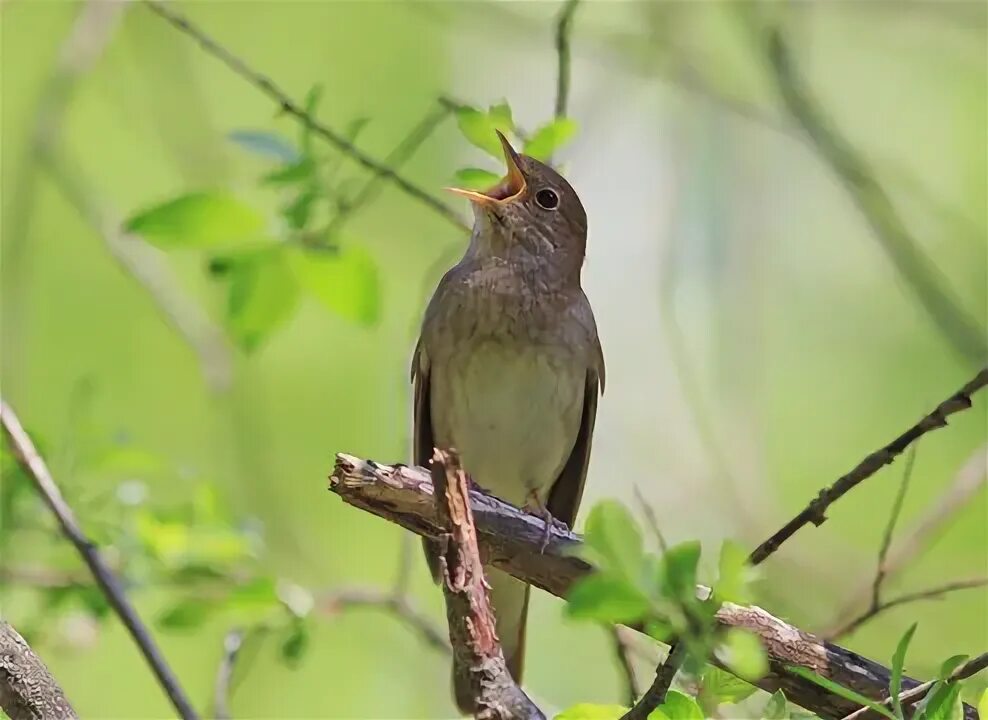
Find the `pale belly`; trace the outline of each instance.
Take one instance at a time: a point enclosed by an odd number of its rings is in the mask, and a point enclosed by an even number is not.
[[[431,415],[437,446],[458,449],[466,470],[477,484],[493,494],[515,505],[524,505],[534,490],[542,504],[572,451],[582,417],[586,369],[563,350],[543,347],[520,349],[491,341],[449,355],[442,366],[432,368],[431,387]]]

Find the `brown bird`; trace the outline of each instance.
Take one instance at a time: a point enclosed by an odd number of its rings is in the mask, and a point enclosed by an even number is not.
[[[508,169],[505,179],[485,192],[452,189],[471,200],[476,218],[470,243],[461,261],[443,276],[426,310],[412,365],[414,388],[414,461],[427,466],[435,447],[456,449],[475,484],[513,505],[527,507],[571,526],[578,511],[588,466],[598,398],[604,387],[604,363],[593,314],[580,282],[587,237],[587,215],[574,189],[555,170],[532,158],[517,153],[499,132]],[[521,684],[529,586],[494,568],[487,568],[496,627],[513,680]],[[454,662],[452,678],[456,702],[462,713],[474,712],[467,670]],[[426,540],[424,549],[435,579],[439,581],[437,550]]]

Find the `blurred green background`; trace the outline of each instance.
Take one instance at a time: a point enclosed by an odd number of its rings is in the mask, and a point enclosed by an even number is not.
[[[282,189],[257,183],[276,163],[229,139],[236,130],[274,133],[297,146],[301,129],[268,99],[143,5],[96,13],[86,3],[3,0],[2,21],[2,391],[42,446],[87,529],[115,538],[137,518],[137,537],[156,548],[168,522],[148,520],[147,509],[188,505],[233,527],[251,571],[319,592],[344,586],[388,587],[400,562],[399,529],[345,506],[324,488],[337,451],[398,463],[410,453],[408,363],[420,315],[437,278],[466,244],[462,232],[390,183],[330,241],[359,254],[362,284],[327,301],[309,288],[290,304],[247,351],[228,304],[229,280],[206,272],[211,253],[195,248],[138,248],[142,261],[175,276],[174,292],[219,330],[198,354],[125,266],[134,242],[107,243],[125,217],[187,193],[224,191],[273,219],[286,200]],[[588,209],[591,230],[584,284],[595,310],[608,366],[585,505],[609,496],[635,507],[638,486],[671,540],[702,538],[710,559],[724,537],[754,546],[821,489],[973,377],[979,363],[953,349],[924,313],[848,194],[779,103],[764,55],[732,3],[598,2],[580,4],[573,28],[571,115],[580,131],[557,157]],[[982,330],[988,317],[986,9],[984,3],[814,3],[762,8],[782,21],[797,63],[828,117],[866,159],[960,306]],[[555,3],[184,2],[173,7],[297,100],[321,85],[318,118],[337,130],[367,117],[356,144],[377,159],[388,155],[445,95],[482,108],[506,98],[520,126],[531,128],[551,119],[556,87]],[[296,668],[283,662],[276,639],[261,641],[232,702],[234,717],[451,717],[447,661],[388,615],[359,609],[316,615]],[[95,625],[77,602],[45,608],[46,590],[18,572],[79,573],[80,564],[36,512],[40,530],[3,522],[4,616],[30,636],[83,717],[168,717],[172,711],[116,620]],[[903,473],[899,462],[833,506],[828,524],[800,532],[766,567],[759,604],[807,630],[825,630],[871,576],[887,512]],[[985,574],[988,563],[988,497],[985,492],[986,401],[978,397],[975,407],[920,443],[899,534],[937,507],[965,467],[975,489],[906,569],[888,580],[889,595]],[[604,631],[564,620],[560,601],[535,593],[526,684],[545,708],[621,700],[621,681]],[[843,641],[853,649],[885,662],[912,619],[920,622],[907,671],[928,676],[949,654],[982,652],[988,638],[988,595],[983,587],[890,611]],[[198,622],[157,632],[164,650],[197,704],[208,709],[225,632],[238,620],[220,609]],[[499,171],[447,117],[402,167],[401,173],[435,195],[465,165]],[[150,621],[174,607],[184,591],[160,581],[160,556],[135,569],[133,598]],[[414,602],[441,622],[441,599],[417,561],[410,582]],[[348,192],[369,177],[349,159],[337,168]],[[321,162],[335,163],[339,155],[315,138]],[[295,290],[273,283],[274,304]],[[340,283],[331,270],[314,282]],[[447,199],[466,221],[469,209]]]

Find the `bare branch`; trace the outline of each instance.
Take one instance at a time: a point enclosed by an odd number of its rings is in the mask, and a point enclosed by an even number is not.
[[[435,515],[440,526],[448,530],[440,536],[442,585],[447,608],[450,638],[458,665],[467,669],[474,702],[473,713],[478,720],[545,720],[544,716],[511,677],[495,629],[495,620],[484,573],[470,501],[468,480],[454,452],[436,450],[432,460],[432,480],[435,490]]]
[[[430,193],[358,148],[341,134],[318,121],[310,115],[269,78],[254,70],[243,61],[181,15],[157,0],[145,0],[145,4],[149,9],[198,42],[202,49],[223,63],[231,70],[273,100],[282,111],[294,117],[312,131],[375,175],[390,181],[404,192],[422,203],[464,232],[469,232],[470,228],[447,204]]]
[[[78,717],[61,688],[42,661],[14,628],[7,622],[0,620],[0,707],[11,720],[76,720]]]
[[[240,628],[231,629],[225,636],[223,644],[223,655],[217,671],[217,675],[214,685],[214,717],[218,720],[230,720],[231,716],[229,708],[229,704],[231,693],[231,684],[235,666],[246,636],[246,631]]]
[[[839,639],[856,630],[869,621],[888,610],[901,605],[919,601],[939,599],[946,595],[955,591],[978,588],[988,586],[988,577],[981,577],[965,580],[955,581],[924,590],[907,593],[886,601],[877,601],[859,616],[848,621],[843,625],[825,634],[828,639]]]
[[[988,353],[988,340],[980,323],[970,316],[953,296],[947,283],[900,217],[894,205],[866,160],[833,125],[817,102],[796,67],[789,44],[779,27],[772,27],[762,39],[776,88],[788,112],[811,140],[817,153],[841,181],[890,260],[936,328],[955,351],[972,363],[983,363]]]
[[[880,600],[881,586],[885,577],[885,561],[901,511],[915,464],[916,446],[914,445],[911,449],[907,459],[901,483],[897,492],[883,536],[878,558],[875,577],[872,589],[872,607],[878,607]]]
[[[427,646],[444,653],[450,653],[450,647],[443,630],[425,615],[412,606],[405,595],[372,588],[343,588],[322,594],[317,604],[322,612],[331,615],[349,609],[363,607],[375,608],[392,614],[422,639]]]
[[[676,675],[686,659],[687,655],[686,645],[681,642],[675,641],[670,646],[670,651],[664,662],[658,666],[653,683],[630,710],[622,716],[622,720],[647,720],[650,714],[663,703]]]
[[[961,388],[918,422],[885,446],[870,454],[848,473],[826,488],[795,517],[752,552],[748,561],[753,565],[757,565],[774,553],[781,545],[805,525],[812,523],[819,527],[826,519],[825,513],[829,506],[849,491],[883,467],[892,462],[914,442],[927,433],[945,426],[950,415],[971,408],[971,396],[988,384],[988,368],[984,368]]]
[[[891,674],[886,667],[793,626],[761,609],[726,603],[716,612],[715,621],[721,629],[740,627],[758,636],[769,658],[769,673],[754,684],[769,692],[782,688],[789,699],[826,719],[839,719],[859,706],[824,689],[793,672],[791,666],[804,667],[875,700],[886,694]],[[575,582],[592,571],[592,567],[576,554],[582,540],[576,535],[553,526],[547,529],[543,518],[526,513],[478,490],[470,490],[470,501],[479,544],[487,562],[523,581],[559,597],[565,597]],[[436,520],[434,490],[429,471],[418,467],[384,465],[339,453],[329,488],[345,502],[426,537],[437,538],[446,531]],[[968,720],[977,718],[973,707],[965,711]],[[698,587],[698,593],[706,599],[710,590]],[[905,678],[904,684],[908,689],[919,683]],[[548,538],[543,551],[543,538]]]
[[[554,112],[557,119],[566,116],[569,96],[571,70],[570,43],[570,37],[573,18],[580,0],[566,0],[558,14],[555,35],[555,44],[558,61],[556,96]]]
[[[149,631],[129,601],[121,584],[104,560],[94,543],[84,534],[51,475],[46,464],[10,406],[0,399],[0,419],[14,457],[33,483],[40,496],[56,518],[63,534],[72,544],[85,562],[105,597],[132,637],[179,716],[185,720],[196,720],[197,715],[173,672],[167,664]]]

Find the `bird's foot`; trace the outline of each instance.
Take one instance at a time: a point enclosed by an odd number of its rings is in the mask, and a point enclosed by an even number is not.
[[[541,518],[545,523],[540,545],[540,554],[544,552],[549,543],[553,528],[565,533],[569,533],[570,529],[566,523],[552,516],[546,505],[543,504],[534,491],[531,492],[525,505],[524,509],[528,512]]]

